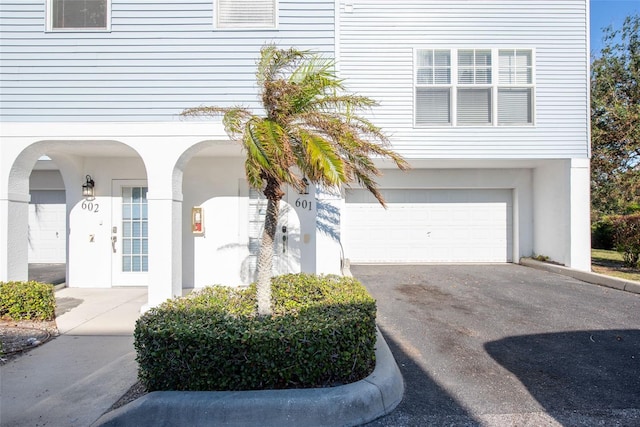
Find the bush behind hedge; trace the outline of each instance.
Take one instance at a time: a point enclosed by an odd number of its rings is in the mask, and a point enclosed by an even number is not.
[[[26,282],[22,281],[11,281],[13,282],[0,283],[0,316],[14,320],[53,320],[55,316],[55,298],[53,285],[41,283],[33,281]]]
[[[593,249],[614,250],[614,232],[612,219],[608,216],[604,216],[599,220],[593,223],[591,227],[591,246]]]
[[[625,266],[630,267],[638,267],[640,260],[640,214],[632,214],[630,215],[615,216],[611,217],[614,239],[615,247],[623,256]]]
[[[374,368],[376,333],[375,325],[376,303],[359,281],[352,278],[300,274],[280,276],[272,280],[273,316],[263,318],[256,316],[256,286],[244,290],[219,286],[206,288],[194,295],[169,301],[143,315],[137,322],[134,335],[140,379],[149,391],[162,390],[242,390],[323,387],[356,381],[366,377]]]

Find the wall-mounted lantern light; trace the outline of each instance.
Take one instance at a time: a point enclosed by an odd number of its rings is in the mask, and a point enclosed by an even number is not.
[[[83,197],[89,198],[93,198],[94,196],[94,189],[95,183],[93,179],[92,179],[90,175],[86,175],[86,181],[82,186],[82,193]]]
[[[303,186],[304,187],[299,190],[299,194],[301,195],[305,195],[309,194],[309,182],[307,178],[305,177],[303,177],[302,182]]]

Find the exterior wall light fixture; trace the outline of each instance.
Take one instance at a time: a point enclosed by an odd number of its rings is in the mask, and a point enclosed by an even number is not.
[[[82,186],[82,196],[86,198],[94,198],[94,191],[95,183],[93,179],[92,179],[90,175],[86,175],[86,181]]]
[[[299,194],[301,195],[305,195],[309,194],[309,182],[307,178],[305,177],[303,177],[302,182],[303,186],[304,187],[299,190]]]

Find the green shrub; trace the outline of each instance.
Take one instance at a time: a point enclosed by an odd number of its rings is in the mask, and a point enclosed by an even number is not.
[[[273,316],[260,318],[256,314],[256,286],[245,289],[235,289],[221,286],[206,288],[195,295],[169,301],[145,313],[137,322],[134,334],[140,380],[148,390],[242,390],[323,387],[356,381],[366,377],[374,367],[374,347],[376,340],[375,318],[376,308],[375,301],[356,279],[334,276],[318,276],[301,274],[276,277],[272,281]]]
[[[626,215],[631,215],[633,214],[640,213],[640,203],[632,202],[625,206],[624,213]]]
[[[640,214],[634,214],[632,215],[616,216],[612,218],[615,247],[618,252],[622,253],[625,266],[630,267],[637,267],[640,259]]]
[[[0,283],[0,317],[6,317],[15,320],[53,320],[55,316],[55,298],[53,285],[31,281],[29,282],[15,281],[13,282]]]
[[[591,247],[595,249],[611,250],[614,249],[614,234],[613,223],[611,217],[605,216],[591,225]]]

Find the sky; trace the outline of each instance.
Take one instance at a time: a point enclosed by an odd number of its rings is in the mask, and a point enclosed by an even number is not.
[[[625,17],[636,14],[640,15],[640,0],[591,0],[591,53],[598,53],[602,46],[602,28],[611,25],[616,29],[620,29],[624,21]]]

